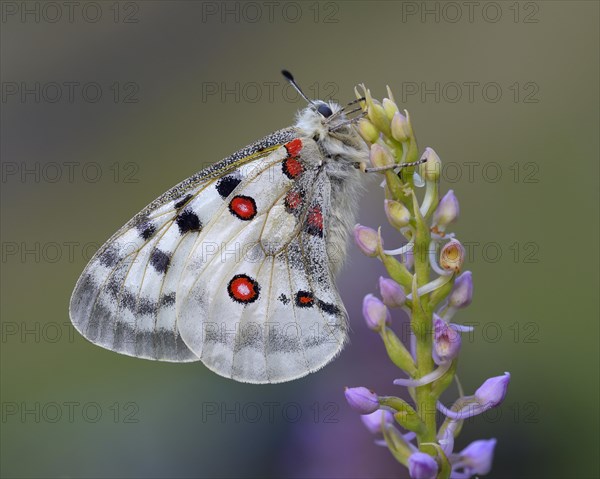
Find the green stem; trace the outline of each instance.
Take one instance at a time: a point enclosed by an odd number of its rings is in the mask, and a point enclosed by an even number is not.
[[[419,209],[418,202],[413,192],[413,209],[416,222],[415,245],[415,280],[413,286],[413,330],[416,335],[416,349],[418,378],[432,372],[435,366],[432,355],[432,312],[429,306],[428,295],[420,298],[417,293],[417,288],[427,284],[430,280],[430,268],[428,254],[430,239],[430,231]],[[434,442],[436,438],[436,399],[431,393],[431,384],[416,388],[416,400],[417,412],[425,426],[421,433],[417,433],[418,443]],[[435,452],[428,447],[424,447],[423,451],[435,455]]]
[[[432,354],[433,341],[432,336],[433,315],[428,294],[420,298],[417,294],[417,289],[430,282],[430,269],[428,249],[431,241],[431,236],[429,227],[419,208],[419,203],[412,189],[413,185],[412,179],[414,168],[406,168],[401,173],[401,180],[390,172],[386,176],[388,188],[392,198],[403,203],[413,211],[414,225],[414,247],[415,273],[412,279],[407,271],[396,275],[402,279],[401,283],[407,290],[408,282],[411,278],[412,300],[409,304],[412,310],[411,319],[411,326],[416,338],[416,370],[414,376],[420,378],[434,370],[435,365]],[[421,450],[435,457],[437,451],[430,444],[436,442],[436,395],[432,390],[432,383],[415,388],[414,398],[416,405],[416,416],[420,418],[421,426],[413,429],[417,434],[418,443]],[[411,133],[404,161],[411,162],[417,160],[418,150],[415,136],[411,125]],[[438,189],[436,185],[428,185],[429,194],[425,215],[428,219],[437,204]],[[397,156],[402,150],[395,148],[394,152]]]

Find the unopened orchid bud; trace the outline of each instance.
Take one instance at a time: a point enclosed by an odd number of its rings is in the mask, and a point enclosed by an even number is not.
[[[456,278],[453,288],[449,296],[449,306],[455,308],[465,308],[471,304],[473,293],[473,288],[472,273],[469,271],[465,271]]]
[[[407,141],[410,137],[411,133],[411,129],[407,119],[404,115],[397,111],[392,118],[391,123],[391,133],[393,138],[399,142],[403,142]]]
[[[382,428],[394,423],[394,419],[392,413],[383,409],[379,409],[374,412],[366,415],[362,415],[361,419],[363,423],[371,433],[376,434],[382,432]]]
[[[388,120],[392,120],[393,116],[399,111],[397,106],[394,101],[388,98],[384,98],[383,101],[383,107],[388,119]]]
[[[362,118],[358,123],[358,130],[362,138],[366,141],[370,143],[374,143],[378,140],[379,136],[379,132],[375,126],[366,118]]]
[[[399,307],[404,304],[406,299],[406,295],[403,288],[395,281],[389,278],[381,277],[379,279],[379,287],[381,296],[385,305],[389,307]]]
[[[487,409],[498,406],[504,399],[506,395],[511,376],[507,371],[504,375],[487,379],[475,392],[475,397],[478,403]]]
[[[427,160],[420,165],[420,171],[421,177],[428,181],[438,181],[441,175],[441,169],[442,165],[439,157],[432,148],[427,147],[421,158],[422,159]]]
[[[379,242],[380,241],[378,232],[371,228],[357,224],[354,228],[354,239],[356,244],[363,253],[368,256],[371,257],[377,256],[380,247]]]
[[[370,414],[380,408],[378,397],[375,393],[364,387],[355,387],[353,388],[345,388],[344,394],[349,405],[357,412],[361,414]]]
[[[411,217],[410,211],[401,203],[394,200],[390,200],[386,199],[384,202],[384,209],[389,222],[393,226],[398,229],[400,229],[408,225],[410,221]]]
[[[375,126],[379,130],[389,137],[390,134],[390,121],[387,116],[386,112],[382,104],[372,98],[369,90],[365,90],[365,94],[367,107],[367,114],[369,119]]]
[[[461,338],[460,333],[442,319],[438,317],[434,316],[434,336],[433,341],[435,354],[440,361],[445,362],[454,359],[459,353],[461,345]]]
[[[476,440],[470,444],[457,455],[458,459],[457,464],[462,468],[469,473],[469,476],[478,475],[483,475],[488,474],[491,470],[495,446],[496,446],[496,439],[491,439],[487,440]]]
[[[459,272],[464,262],[465,251],[463,245],[457,240],[453,239],[444,245],[440,253],[440,265],[444,270]]]
[[[372,294],[369,294],[364,297],[362,310],[363,316],[369,328],[375,331],[379,331],[387,324],[391,324],[391,315],[388,309],[384,303]]]
[[[408,464],[409,472],[411,479],[435,479],[438,472],[438,465],[434,458],[428,454],[416,451],[409,457]]]
[[[394,157],[387,147],[376,143],[371,145],[370,154],[370,161],[373,166],[378,167],[385,167],[394,165],[395,163]]]
[[[433,224],[437,226],[438,230],[444,231],[446,226],[455,221],[459,214],[459,204],[453,190],[449,190],[440,201],[433,215]]]

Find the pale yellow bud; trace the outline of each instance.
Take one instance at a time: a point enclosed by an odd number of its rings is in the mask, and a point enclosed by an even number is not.
[[[390,166],[395,164],[394,158],[388,148],[380,144],[376,143],[371,145],[370,156],[370,160],[371,164],[375,167],[383,167]]]
[[[379,136],[379,132],[375,126],[367,119],[363,117],[358,123],[358,127],[359,133],[364,140],[370,143],[374,143],[378,140]]]
[[[439,157],[432,148],[427,147],[421,159],[426,159],[426,161],[420,165],[420,173],[423,178],[427,181],[438,181],[441,175],[441,169],[442,165]]]
[[[389,120],[392,120],[394,114],[398,112],[399,111],[397,106],[394,102],[394,101],[388,98],[384,98],[383,103],[383,107]]]
[[[411,217],[409,210],[401,203],[394,200],[389,200],[387,198],[384,202],[384,207],[387,218],[391,225],[398,229],[402,228],[408,225]]]
[[[383,106],[378,102],[372,100],[369,104],[368,111],[368,117],[377,128],[387,136],[391,135],[390,126],[390,121]]]
[[[392,137],[396,140],[402,143],[406,141],[410,138],[411,132],[410,126],[407,119],[402,113],[396,112],[393,116],[391,123],[391,129]]]

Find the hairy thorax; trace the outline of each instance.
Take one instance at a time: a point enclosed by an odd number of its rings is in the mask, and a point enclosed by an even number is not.
[[[346,255],[348,233],[354,225],[358,208],[358,200],[364,188],[362,183],[364,175],[356,166],[360,163],[366,162],[368,158],[368,148],[352,124],[339,126],[347,122],[343,114],[336,115],[335,121],[325,121],[309,109],[304,109],[298,116],[296,127],[303,137],[308,137],[316,143],[323,173],[328,177],[330,188],[330,200],[331,210],[329,214],[325,232],[326,236],[330,268],[334,275],[340,271]],[[330,104],[334,114],[341,108],[336,104]]]

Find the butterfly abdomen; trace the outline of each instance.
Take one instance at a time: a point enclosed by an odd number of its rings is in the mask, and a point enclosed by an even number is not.
[[[334,275],[338,274],[345,261],[349,232],[356,222],[359,200],[364,189],[360,171],[353,167],[345,168],[338,164],[329,174],[331,186],[330,190],[331,202],[327,232],[327,245],[331,269]]]

